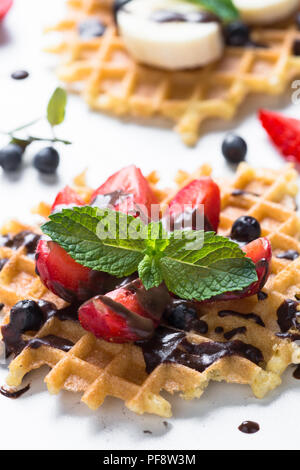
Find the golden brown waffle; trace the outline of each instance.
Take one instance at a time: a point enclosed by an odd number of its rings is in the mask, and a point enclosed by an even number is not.
[[[63,33],[62,43],[46,50],[62,55],[62,64],[58,70],[58,77],[67,84],[71,91],[81,92],[84,98],[92,109],[109,112],[115,115],[129,115],[142,117],[159,116],[166,118],[175,124],[175,128],[187,145],[194,145],[198,139],[200,126],[207,118],[231,120],[238,109],[249,93],[278,94],[283,93],[291,79],[300,73],[300,58],[293,55],[293,44],[295,39],[300,39],[300,33],[292,23],[253,30],[253,40],[260,44],[265,44],[267,48],[257,47],[226,47],[223,58],[218,62],[197,70],[178,72],[168,72],[139,65],[130,57],[121,39],[117,34],[109,7],[111,0],[68,0],[68,18],[47,31],[59,31]],[[90,16],[98,17],[109,26],[102,38],[82,39],[77,32],[77,23]]]
[[[143,355],[140,347],[130,344],[112,344],[96,338],[82,329],[79,323],[51,318],[35,336],[42,337],[50,334],[66,338],[75,344],[68,353],[46,345],[36,349],[26,348],[11,362],[7,383],[11,386],[19,386],[25,374],[46,364],[51,368],[45,379],[50,393],[57,393],[62,389],[84,393],[82,399],[90,408],[97,409],[108,395],[122,399],[129,409],[140,414],[146,412],[168,417],[171,413],[171,404],[159,394],[163,389],[171,393],[180,392],[185,399],[200,397],[210,380],[231,382],[250,385],[255,395],[260,398],[281,383],[280,376],[289,364],[300,363],[300,348],[288,339],[282,339],[275,335],[279,330],[276,313],[278,306],[287,298],[295,299],[298,289],[300,273],[300,258],[292,261],[275,258],[278,252],[294,249],[300,251],[300,220],[295,211],[296,173],[290,165],[279,172],[253,169],[243,162],[239,167],[233,182],[222,185],[222,205],[220,233],[227,235],[234,220],[241,214],[251,214],[259,220],[263,234],[269,236],[274,252],[269,280],[263,290],[269,296],[264,300],[258,300],[257,296],[237,301],[220,302],[203,306],[201,313],[209,326],[209,332],[203,336],[189,333],[189,340],[198,343],[212,340],[225,341],[223,334],[214,332],[216,327],[221,327],[227,332],[244,325],[247,331],[233,338],[252,344],[262,351],[265,362],[259,366],[248,360],[237,356],[223,358],[213,364],[202,373],[179,364],[161,364],[149,376],[146,372]],[[7,257],[9,261],[0,272],[0,302],[5,303],[5,313],[18,300],[26,298],[51,300],[61,307],[61,301],[46,290],[34,272],[34,261],[25,256],[23,247],[16,251],[0,248],[0,258]],[[266,326],[257,325],[254,320],[232,316],[221,318],[217,313],[223,309],[246,313],[257,313]],[[178,189],[195,177],[210,174],[208,165],[193,174],[179,172],[176,179]],[[15,233],[28,228],[14,222],[3,228],[3,233]],[[76,181],[76,189],[87,195],[90,191],[81,175]],[[161,202],[166,202],[172,195],[170,190],[156,190]],[[159,180],[155,172],[148,177],[150,182],[155,188]],[[232,195],[233,190],[242,190],[246,192],[236,196]],[[43,213],[47,213],[47,206],[42,205]],[[10,319],[7,314],[4,323]]]

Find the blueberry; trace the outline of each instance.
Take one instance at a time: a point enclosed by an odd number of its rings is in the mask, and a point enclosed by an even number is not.
[[[232,227],[231,235],[230,236],[231,238],[240,242],[244,242],[248,243],[260,237],[261,235],[261,228],[259,223],[254,217],[248,216],[240,216],[234,223]]]
[[[249,28],[245,23],[239,21],[228,24],[225,30],[225,36],[226,44],[230,46],[239,46],[241,47],[246,45],[250,42],[250,32]]]
[[[19,302],[11,309],[10,320],[10,324],[12,325],[22,333],[28,331],[37,331],[43,323],[43,315],[42,311],[36,302],[29,300],[24,300]]]
[[[7,172],[15,171],[20,167],[22,160],[23,151],[22,147],[16,144],[10,143],[12,144],[9,144],[5,147],[0,150],[0,165],[6,173]]]
[[[47,174],[54,174],[59,164],[59,155],[57,151],[52,147],[45,147],[37,153],[34,157],[34,166],[39,172]]]
[[[174,306],[171,311],[167,319],[169,324],[175,327],[176,328],[183,330],[187,329],[187,324],[191,322],[192,320],[196,320],[197,318],[197,314],[195,310],[195,309],[189,307],[183,303],[179,303],[179,304]]]
[[[227,161],[231,163],[237,164],[244,160],[247,152],[247,144],[243,138],[233,133],[229,133],[225,138],[222,144],[222,152]]]
[[[96,18],[90,18],[79,23],[78,27],[79,35],[82,37],[87,39],[95,37],[101,37],[104,33],[106,29],[106,27],[101,21]]]

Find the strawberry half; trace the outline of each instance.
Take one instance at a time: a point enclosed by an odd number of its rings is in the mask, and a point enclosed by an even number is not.
[[[146,210],[149,217],[150,217],[152,204],[158,204],[158,201],[149,184],[139,168],[134,165],[131,165],[120,170],[108,178],[106,182],[97,189],[92,196],[91,200],[94,204],[97,203],[97,196],[102,195],[111,196],[106,201],[117,211],[128,213],[137,214],[139,211],[139,207],[144,207]]]
[[[118,283],[118,280],[108,274],[92,270],[77,263],[64,249],[54,242],[50,241],[40,240],[36,252],[36,268],[37,272],[45,286],[52,292],[68,302],[72,303],[82,302],[97,294],[103,294],[109,290]]]
[[[256,294],[262,289],[266,282],[269,276],[270,270],[270,264],[272,256],[272,250],[270,241],[266,238],[259,238],[240,248],[247,254],[245,255],[254,262],[258,279],[257,281],[241,291],[233,292],[229,292],[221,295],[216,298],[210,300],[212,301],[217,300],[234,300],[243,298],[251,296]]]
[[[264,110],[260,110],[259,114],[259,118],[264,128],[273,142],[287,160],[300,164],[300,121],[296,119],[286,117],[280,114]]]
[[[193,181],[179,191],[169,204],[169,209],[170,219],[177,220],[184,211],[184,205],[190,205],[194,209],[199,209],[201,212],[202,206],[204,206],[205,225],[205,229],[217,232],[220,214],[220,191],[218,186],[210,177],[204,177]]]
[[[160,295],[160,299],[165,298],[166,302],[160,302],[159,314],[153,315],[142,305],[140,294],[145,295],[151,295],[144,288],[139,280],[132,283],[108,293],[104,296],[98,296],[85,302],[80,308],[78,313],[80,322],[84,329],[91,332],[97,337],[115,343],[121,343],[141,340],[149,337],[153,333],[154,328],[158,326],[160,318],[170,297],[165,295],[161,292],[155,294]],[[147,305],[147,299],[144,304]]]
[[[51,208],[51,213],[62,208],[72,207],[77,206],[81,206],[85,205],[85,203],[81,197],[79,196],[77,192],[68,186],[66,186],[63,190],[58,193],[54,202]]]

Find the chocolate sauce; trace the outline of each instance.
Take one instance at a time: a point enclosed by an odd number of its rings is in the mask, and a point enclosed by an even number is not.
[[[277,321],[279,326],[282,333],[286,333],[290,328],[300,329],[300,325],[297,321],[297,317],[300,313],[297,309],[299,304],[300,303],[291,299],[286,299],[280,306],[277,311]]]
[[[220,18],[216,15],[210,12],[204,10],[202,11],[198,11],[190,12],[185,14],[169,10],[157,10],[150,16],[150,20],[155,22],[162,23],[178,22],[201,23],[220,22]]]
[[[292,341],[296,341],[300,340],[300,334],[296,333],[293,333],[288,332],[284,333],[276,333],[275,335],[280,338],[283,339],[290,339]]]
[[[26,300],[19,302],[11,309],[10,316],[10,322],[6,325],[2,326],[1,330],[6,349],[7,357],[11,354],[18,355],[29,343],[23,339],[22,334],[29,331],[38,331],[47,321],[53,317],[57,317],[60,321],[70,320],[75,321],[78,319],[77,314],[77,308],[74,306],[70,306],[60,310],[57,309],[54,304],[41,300],[37,302],[30,300]]]
[[[40,338],[34,338],[27,343],[27,347],[29,347],[33,349],[37,349],[42,346],[46,346],[56,348],[54,349],[59,349],[65,352],[68,352],[74,345],[74,343],[65,338],[60,337],[53,335],[47,335],[47,336]]]
[[[248,434],[252,434],[258,432],[260,429],[260,427],[258,423],[251,421],[245,421],[237,428],[242,432]]]
[[[293,373],[293,377],[298,380],[300,380],[300,363],[296,368]]]
[[[119,315],[126,319],[128,325],[131,331],[139,337],[145,339],[149,338],[153,335],[154,331],[154,325],[153,321],[149,318],[143,317],[128,309],[124,305],[120,303],[115,301],[109,297],[100,295],[95,298],[93,302],[97,302],[98,299],[107,306]],[[149,308],[149,306],[152,300],[152,294],[154,299],[155,295],[149,291],[153,289],[149,289],[148,291],[144,291],[151,296],[151,300],[145,302]],[[154,316],[158,318],[157,315],[159,313],[155,310]],[[166,306],[166,304],[161,312],[161,316],[162,314]],[[140,304],[143,306],[145,304]]]
[[[276,255],[276,258],[281,259],[291,260],[292,261],[298,258],[300,253],[295,250],[287,250],[286,252],[280,253]]]
[[[0,303],[0,313],[4,307],[4,303]]]
[[[26,79],[29,75],[29,73],[27,71],[23,70],[18,70],[12,73],[11,74],[11,78],[15,79],[16,80],[21,80]]]
[[[27,385],[27,386],[19,390],[15,391],[10,391],[3,387],[0,387],[0,394],[8,398],[15,399],[19,398],[22,395],[27,392],[30,388],[30,384]]]
[[[293,45],[293,55],[298,56],[300,56],[300,41],[299,39],[295,39]]]
[[[216,334],[222,334],[224,332],[224,328],[220,326],[218,327],[216,327],[214,331],[215,331]]]
[[[132,0],[115,0],[113,6],[113,13],[114,15],[115,23],[117,23],[117,14],[120,9],[123,9],[124,6]]]
[[[28,231],[23,231],[14,236],[7,235],[3,236],[0,236],[0,246],[7,247],[16,250],[22,246],[24,246],[26,250],[28,256],[34,256],[36,249],[38,243],[41,237],[41,235]]]
[[[248,320],[254,320],[256,324],[260,325],[260,326],[264,327],[265,325],[262,319],[257,314],[253,313],[240,313],[235,311],[229,310],[223,310],[218,312],[218,316],[222,318],[225,317],[229,316],[233,316]]]
[[[240,334],[245,334],[247,330],[247,328],[242,326],[243,327],[239,327],[232,329],[232,330],[225,333],[224,334],[224,338],[227,340],[231,340],[235,335]]]
[[[160,321],[162,315],[171,301],[171,298],[165,285],[163,285],[146,290],[141,284],[140,280],[138,279],[125,286],[127,289],[135,293],[137,298],[138,302],[149,315]]]
[[[262,291],[260,291],[257,293],[257,297],[259,301],[262,301],[268,298],[268,294]]]
[[[260,195],[256,193],[240,189],[236,189],[232,191],[231,195],[235,197],[240,196],[247,195],[251,195],[257,197],[261,196]]]
[[[8,261],[8,260],[7,258],[4,258],[0,259],[0,273],[1,271],[5,265]]]
[[[218,342],[208,341],[198,344],[194,344],[188,341],[185,333],[163,326],[159,326],[154,335],[149,341],[140,341],[137,343],[142,349],[146,366],[146,370],[149,375],[158,365],[165,363],[171,363],[180,364],[198,371],[202,372],[223,357],[237,356],[243,357],[257,364],[263,361],[263,356],[261,351],[255,347],[237,340],[226,342]]]

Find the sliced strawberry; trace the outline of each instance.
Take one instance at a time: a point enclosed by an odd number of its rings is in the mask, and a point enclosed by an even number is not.
[[[258,275],[258,281],[257,281],[241,291],[233,292],[229,292],[221,295],[212,300],[233,300],[251,296],[256,294],[262,289],[266,282],[269,276],[270,270],[270,264],[272,256],[272,250],[270,241],[266,238],[259,238],[242,247],[242,249],[246,254],[247,257],[251,259],[254,263],[256,267],[257,277]]]
[[[218,228],[220,212],[220,191],[218,186],[210,177],[204,177],[193,181],[179,191],[169,204],[169,211],[171,220],[178,220],[178,216],[184,211],[184,205],[190,205],[194,209],[199,209],[201,213],[202,206],[204,206],[204,214],[206,221],[205,228],[214,230],[216,232]]]
[[[300,120],[286,117],[280,114],[264,110],[260,110],[259,115],[259,119],[273,142],[278,148],[282,154],[288,160],[300,164]]]
[[[64,249],[54,242],[50,241],[40,240],[36,252],[36,270],[45,286],[52,292],[68,302],[82,302],[97,294],[103,294],[112,289],[119,281],[108,274],[92,270],[77,263],[71,257]]]
[[[143,339],[150,336],[159,322],[159,317],[150,315],[148,311],[141,305],[140,298],[137,292],[146,292],[139,279],[134,284],[134,288],[132,288],[132,284],[115,290],[103,296],[98,296],[85,302],[79,309],[79,320],[84,329],[91,332],[97,337],[115,343],[121,343]],[[164,312],[162,308],[161,314]]]
[[[0,20],[3,19],[11,7],[13,3],[13,0],[0,0]]]
[[[66,186],[63,190],[58,193],[54,202],[51,208],[51,212],[55,211],[55,210],[59,209],[59,206],[63,207],[72,206],[81,206],[85,205],[85,203],[75,190],[74,190],[68,186]]]
[[[106,201],[113,206],[116,211],[135,214],[139,212],[139,207],[145,207],[149,216],[151,213],[151,204],[158,204],[158,201],[149,184],[139,168],[134,165],[132,165],[122,169],[111,176],[106,181],[106,182],[97,189],[92,196],[91,201],[95,203],[98,195],[111,195],[110,200]]]

